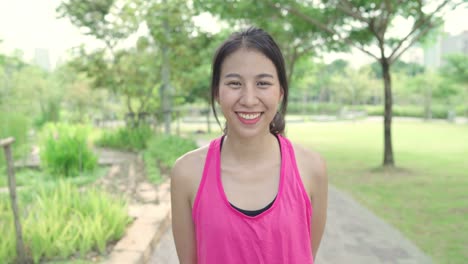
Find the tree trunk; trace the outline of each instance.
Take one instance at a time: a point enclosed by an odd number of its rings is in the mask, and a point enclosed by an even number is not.
[[[207,131],[210,135],[211,132],[211,129],[210,116],[211,111],[209,110],[211,110],[209,107],[206,115],[207,127]]]
[[[170,135],[171,131],[171,115],[169,89],[170,89],[169,82],[169,72],[168,49],[165,45],[162,48],[163,59],[162,72],[162,80],[163,82],[161,92],[161,98],[162,102],[161,103],[163,112],[164,120],[165,133]]]
[[[307,96],[307,92],[305,91],[303,91],[302,102],[302,115],[306,115],[306,112],[307,98],[308,100]]]
[[[432,118],[432,89],[431,84],[426,84],[425,102],[424,104],[425,108],[425,119],[427,120],[431,120]]]
[[[287,75],[287,79],[289,87],[291,87],[293,72],[294,74],[294,69],[295,63],[297,59],[297,49],[295,46],[293,53],[289,62],[289,67]]]
[[[395,165],[394,161],[392,143],[391,129],[392,119],[392,96],[391,81],[390,64],[387,58],[382,56],[380,62],[382,69],[384,84],[384,145],[384,153],[383,166],[389,167],[393,167]]]
[[[161,97],[165,128],[165,133],[170,135],[171,131],[171,116],[172,108],[171,110],[170,81],[170,76],[169,53],[169,48],[167,43],[162,43],[162,55],[163,59],[162,68],[162,82]],[[164,19],[163,24],[163,30],[166,36],[166,40],[169,40],[169,27],[165,17]]]

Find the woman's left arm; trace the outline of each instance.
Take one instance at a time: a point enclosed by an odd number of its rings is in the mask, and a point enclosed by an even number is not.
[[[313,186],[310,186],[311,194],[311,199],[313,211],[311,225],[311,232],[312,252],[315,259],[324,231],[327,215],[328,193],[328,180],[326,164],[325,160],[317,153],[313,153],[311,159],[314,161],[308,164],[312,165],[311,170],[312,178],[310,182]]]

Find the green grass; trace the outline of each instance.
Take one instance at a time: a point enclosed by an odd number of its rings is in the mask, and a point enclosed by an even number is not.
[[[350,193],[360,202],[400,230],[438,263],[465,263],[468,258],[468,168],[468,126],[437,122],[433,123],[395,121],[393,127],[394,158],[399,169],[391,171],[376,170],[383,160],[383,124],[379,122],[336,122],[292,124],[288,125],[287,136],[293,140],[321,153],[327,161],[330,182],[341,189]]]
[[[16,187],[34,186],[41,184],[52,185],[56,183],[57,179],[57,176],[54,176],[47,172],[37,170],[27,169],[15,170]],[[94,171],[90,172],[84,172],[74,177],[70,177],[65,179],[64,180],[73,184],[77,186],[82,186],[91,183],[95,181],[106,174],[109,168],[101,167],[97,167]],[[0,169],[0,188],[4,188],[8,186],[8,180],[6,174],[6,168],[2,167]]]
[[[148,146],[143,155],[145,163],[146,172],[150,181],[156,184],[162,181],[162,174],[168,173],[168,171],[173,165],[178,157],[189,151],[197,148],[195,141],[191,139],[183,138],[176,136],[159,135],[154,137],[148,142]]]
[[[123,199],[109,194],[97,188],[88,188],[81,190],[78,185],[72,183],[68,180],[60,180],[53,183],[41,184],[27,190],[18,190],[19,207],[21,211],[23,235],[26,246],[35,264],[45,260],[67,260],[70,256],[84,258],[91,251],[95,251],[105,255],[107,243],[118,240],[124,233],[126,227],[130,220],[127,214],[127,205]],[[13,219],[7,194],[3,193],[0,197],[0,219],[2,223],[0,230],[2,237],[0,241],[0,258],[7,263],[13,262],[15,255]]]
[[[154,136],[155,132],[148,126],[141,126],[136,128],[124,127],[119,128],[116,130],[106,130],[101,132],[99,138],[95,142],[96,145],[102,147],[106,147],[129,151],[139,151],[144,150],[147,146],[148,140]]]

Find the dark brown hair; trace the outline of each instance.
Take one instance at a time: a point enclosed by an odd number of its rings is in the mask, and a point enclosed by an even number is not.
[[[270,35],[262,29],[254,27],[250,27],[243,31],[234,33],[225,41],[221,45],[217,50],[214,56],[212,66],[211,93],[211,106],[216,120],[221,127],[215,108],[215,100],[219,94],[219,87],[222,63],[229,55],[242,48],[252,49],[260,52],[272,61],[276,69],[281,88],[283,92],[283,98],[279,109],[274,118],[270,124],[270,132],[274,134],[284,134],[285,124],[285,116],[287,108],[288,90],[288,85],[285,67],[284,59],[280,49],[276,43]],[[226,127],[223,131],[226,132]]]

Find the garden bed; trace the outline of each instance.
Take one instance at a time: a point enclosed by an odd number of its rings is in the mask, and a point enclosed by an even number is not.
[[[42,261],[54,261],[84,259],[88,260],[98,259],[100,255],[106,255],[113,242],[117,241],[123,234],[126,227],[131,221],[127,214],[127,206],[124,199],[111,195],[97,187],[91,187],[91,183],[100,177],[106,170],[100,169],[97,173],[74,178],[53,180],[38,172],[35,179],[29,185],[25,184],[18,192],[18,204],[20,209],[23,237],[28,253],[35,263]],[[13,217],[8,192],[0,193],[0,219],[3,223],[0,227],[1,238],[0,243],[0,258],[7,263],[13,262],[16,256],[15,247],[15,238]],[[32,175],[24,174],[32,178]]]

